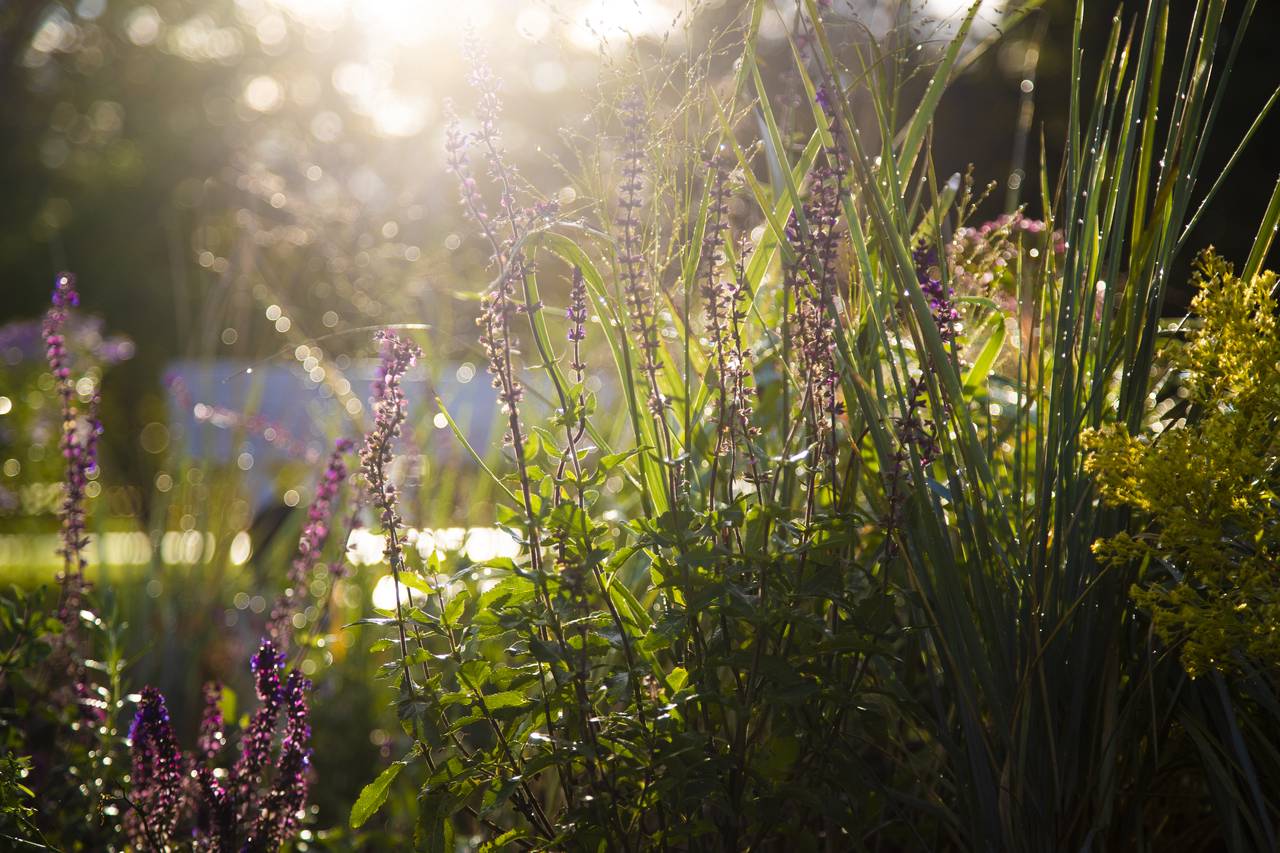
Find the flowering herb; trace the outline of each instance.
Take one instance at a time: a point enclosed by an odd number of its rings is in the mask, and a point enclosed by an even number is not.
[[[311,686],[309,681],[296,671],[291,671],[276,696],[283,707],[285,718],[274,779],[269,792],[260,802],[250,846],[265,850],[276,850],[296,832],[300,813],[305,802],[309,783],[309,767],[311,758],[309,712],[306,696]]]
[[[308,519],[300,538],[297,551],[289,572],[289,585],[274,606],[267,632],[282,648],[287,646],[291,627],[302,607],[312,572],[319,563],[333,523],[334,504],[339,490],[348,475],[344,458],[354,448],[354,442],[344,438],[337,441],[316,489],[316,494],[308,510]]]
[[[168,844],[173,837],[179,821],[187,759],[179,750],[163,695],[153,687],[145,687],[142,691],[137,711],[129,731],[132,754],[131,788],[132,809],[126,818],[126,827],[135,845],[158,850]]]
[[[954,303],[950,286],[942,280],[942,275],[939,267],[937,249],[921,241],[913,249],[912,253],[918,282],[928,301],[939,335],[944,342],[954,341],[958,333],[960,315]]]
[[[311,682],[293,670],[282,679],[284,656],[266,639],[250,660],[259,704],[241,737],[239,758],[230,769],[220,770],[216,762],[225,745],[224,722],[220,708],[222,688],[215,684],[205,685],[203,712],[194,756],[185,755],[178,747],[163,696],[153,687],[144,688],[130,733],[133,763],[129,800],[135,808],[125,824],[135,847],[160,850],[188,828],[197,848],[227,853],[277,850],[297,833],[310,782],[310,715],[307,697]]]
[[[87,545],[85,504],[87,487],[97,468],[97,446],[102,427],[97,415],[100,400],[96,392],[91,397],[86,414],[82,417],[76,402],[77,392],[63,332],[70,310],[80,303],[72,274],[62,273],[57,277],[51,307],[44,318],[43,331],[47,360],[53,376],[61,407],[62,425],[60,446],[65,462],[64,493],[60,512],[63,566],[60,581],[62,587],[61,616],[63,623],[71,627],[78,619],[85,587],[84,572],[87,563],[85,552]]]
[[[401,536],[402,520],[399,514],[397,489],[390,477],[388,467],[394,458],[393,444],[400,434],[407,415],[407,403],[401,383],[403,377],[421,355],[419,347],[387,331],[381,331],[374,336],[382,346],[382,355],[372,394],[374,423],[360,451],[362,470],[368,489],[369,500],[378,513],[386,539],[385,554],[392,569],[396,595],[395,600],[404,676],[406,688],[412,689],[412,681],[407,661],[408,650],[402,614],[399,577],[405,566]]]

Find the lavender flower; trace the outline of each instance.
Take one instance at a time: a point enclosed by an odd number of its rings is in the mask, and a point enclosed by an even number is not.
[[[914,475],[909,462],[914,454],[921,472],[928,469],[941,455],[936,424],[927,414],[928,386],[926,375],[932,368],[931,361],[925,359],[920,376],[907,379],[907,413],[893,419],[898,441],[898,446],[887,474],[888,486],[888,509],[883,523],[889,538],[886,545],[886,553],[890,558],[898,554],[898,545],[892,534],[903,525],[906,496],[905,486]],[[953,301],[951,288],[941,280],[936,250],[922,241],[913,248],[913,260],[920,287],[929,301],[932,317],[943,342],[954,341],[957,335],[960,316]],[[942,412],[944,417],[950,412],[944,405]]]
[[[196,849],[214,850],[220,853],[233,853],[237,850],[236,839],[235,802],[232,792],[219,778],[214,768],[199,765],[195,771],[198,800],[193,834],[197,842]]]
[[[634,333],[642,354],[641,368],[649,386],[648,408],[655,417],[661,418],[669,403],[659,389],[657,351],[660,345],[654,313],[652,289],[643,271],[642,238],[639,214],[643,205],[645,124],[644,101],[637,91],[623,103],[621,116],[624,129],[622,164],[622,182],[619,187],[617,223],[620,231],[619,260],[622,266],[624,297]]]
[[[387,541],[385,553],[391,567],[395,584],[397,617],[401,614],[399,574],[404,565],[403,549],[398,534],[401,524],[396,490],[386,469],[393,459],[392,444],[400,434],[406,415],[407,404],[401,385],[401,378],[422,354],[419,348],[388,331],[381,331],[374,337],[383,343],[382,361],[374,391],[374,425],[366,437],[360,456],[371,502],[378,510]],[[402,666],[406,685],[413,689],[407,661],[407,641],[403,621],[397,618],[400,641]]]
[[[732,314],[735,309],[733,297],[733,284],[721,277],[719,268],[723,260],[724,233],[727,226],[728,206],[728,185],[723,164],[716,160],[711,163],[713,177],[708,200],[708,220],[705,228],[700,260],[700,288],[704,301],[706,321],[716,363],[720,402],[719,407],[717,453],[728,452],[731,444],[731,422],[727,412],[729,389],[733,381],[731,365],[733,345],[731,332]]]
[[[749,291],[746,281],[746,262],[750,251],[744,239],[738,250],[738,259],[734,281],[725,284],[727,300],[729,304],[730,338],[729,358],[724,368],[730,377],[731,391],[731,401],[730,414],[736,417],[741,436],[747,447],[754,468],[756,464],[755,451],[749,440],[760,434],[760,429],[751,425],[753,406],[746,387],[746,379],[752,375],[749,352],[743,341],[742,328],[747,316],[747,303]],[[753,470],[753,475],[759,480],[759,470]]]
[[[215,682],[208,682],[203,687],[204,708],[201,720],[197,745],[197,761],[204,766],[212,766],[225,744],[224,721],[221,709],[222,686]]]
[[[282,703],[280,671],[284,662],[284,657],[270,640],[263,640],[258,652],[251,658],[250,665],[255,677],[255,691],[260,703],[242,739],[240,756],[236,764],[234,774],[244,791],[241,802],[248,801],[248,788],[260,772],[269,762],[275,727]]]
[[[396,490],[388,475],[386,468],[393,459],[392,444],[400,435],[407,413],[407,403],[401,383],[403,377],[421,355],[421,350],[415,345],[388,331],[380,331],[374,338],[383,344],[382,358],[372,397],[373,401],[374,427],[366,437],[360,453],[363,474],[368,484],[371,502],[380,512],[384,527],[388,530],[398,529],[401,522],[396,509],[397,501]]]
[[[469,143],[468,135],[461,129],[460,121],[454,110],[451,99],[445,101],[446,125],[446,163],[449,170],[457,178],[459,185],[459,197],[466,217],[484,229],[489,229],[489,217],[476,180],[472,174],[466,149]]]
[[[137,848],[163,849],[171,839],[178,824],[186,759],[178,748],[163,695],[156,688],[148,686],[143,689],[129,734],[132,751],[131,800],[135,808],[126,816],[126,831]]]
[[[834,121],[836,117],[835,104],[834,100],[827,86],[823,85],[818,88],[815,94],[815,101],[823,111],[830,121]]]
[[[277,850],[296,830],[308,789],[308,771],[311,759],[309,713],[306,695],[311,686],[310,681],[295,671],[289,673],[281,694],[285,708],[286,717],[273,786],[261,805],[253,834],[246,846],[254,849]]]
[[[499,202],[503,215],[511,225],[513,239],[518,238],[519,223],[525,213],[518,209],[514,195],[516,174],[515,166],[507,161],[499,137],[498,124],[502,109],[499,80],[488,65],[482,44],[474,32],[467,32],[464,47],[469,63],[469,83],[478,96],[475,112],[480,126],[475,138],[484,150],[489,166],[491,176],[497,184],[500,192]]]
[[[68,626],[74,625],[81,607],[81,601],[86,587],[83,575],[87,563],[84,552],[88,544],[85,521],[85,503],[87,486],[97,466],[97,447],[102,428],[97,415],[99,399],[96,393],[90,402],[86,416],[82,421],[76,403],[76,393],[63,331],[70,309],[78,305],[79,299],[72,274],[62,273],[57,277],[51,307],[47,313],[42,328],[47,360],[54,378],[61,406],[62,424],[61,450],[65,460],[65,490],[60,513],[62,524],[60,553],[65,561],[60,579],[62,589],[60,619]]]
[[[571,325],[567,337],[572,346],[571,367],[575,381],[581,389],[586,366],[582,358],[581,344],[586,338],[585,324],[588,317],[585,280],[580,268],[574,266],[570,294],[570,306],[565,313]],[[574,400],[576,421],[566,412],[564,422],[566,445],[560,457],[555,477],[557,482],[564,480],[566,472],[571,465],[574,472],[574,482],[578,484],[577,502],[580,507],[584,506],[584,493],[578,443],[585,434],[587,426],[586,394],[580,391]],[[567,531],[562,529],[555,532],[556,565],[561,581],[575,602],[580,605],[584,602],[585,578],[580,560],[570,558],[568,549],[569,539]],[[555,499],[557,505],[569,500],[567,488],[556,488]]]
[[[512,363],[513,348],[510,333],[510,319],[514,311],[509,280],[501,279],[493,293],[485,296],[481,303],[481,314],[476,320],[481,329],[480,342],[485,352],[489,371],[503,412],[510,418],[517,415],[519,402],[523,399],[523,386],[515,376]],[[504,439],[514,445],[516,437],[510,429]]]
[[[581,389],[586,367],[582,354],[582,343],[586,338],[586,324],[588,316],[585,280],[580,268],[575,265],[573,269],[570,293],[570,305],[565,314],[571,325],[567,337],[573,347],[570,365],[576,383]],[[564,421],[566,445],[560,457],[556,473],[556,481],[562,480],[568,467],[572,465],[575,475],[574,479],[578,484],[578,504],[583,505],[582,475],[577,443],[585,436],[587,412],[585,392],[580,391],[574,400],[576,420],[570,418],[568,411]],[[566,564],[565,551],[567,543],[564,536],[560,534],[557,538],[557,564],[563,568]],[[565,490],[558,488],[555,493],[557,505],[564,499]]]
[[[810,193],[803,210],[807,228],[803,233],[794,211],[785,229],[785,236],[792,246],[795,259],[784,271],[786,286],[792,289],[795,309],[788,321],[796,336],[800,373],[805,379],[804,403],[818,453],[814,463],[835,465],[836,419],[843,407],[837,396],[838,372],[835,359],[838,297],[837,264],[844,160],[838,149],[828,149],[827,164],[814,169]]]
[[[259,706],[241,738],[239,759],[228,772],[214,767],[225,742],[220,708],[221,686],[208,684],[194,759],[179,751],[163,698],[155,688],[145,687],[130,734],[133,753],[132,802],[137,806],[125,825],[136,848],[164,849],[180,826],[190,826],[195,848],[223,853],[277,850],[296,833],[308,791],[311,754],[309,712],[306,697],[311,683],[295,671],[281,679],[284,658],[267,639],[251,660]],[[279,748],[273,750],[279,728]]]
[[[289,575],[289,586],[275,604],[269,623],[268,632],[272,639],[283,648],[288,645],[291,622],[300,609],[312,571],[318,563],[329,536],[335,499],[347,472],[343,457],[353,449],[353,442],[344,438],[337,441],[317,488],[315,497],[308,511],[308,521],[301,535],[296,555],[292,563]]]
[[[929,302],[934,321],[944,342],[955,341],[961,316],[953,303],[951,288],[941,280],[937,250],[922,241],[912,250],[913,260],[919,284]]]
[[[566,312],[566,318],[570,321],[571,326],[567,336],[568,341],[577,345],[587,337],[585,327],[588,317],[585,280],[580,268],[575,266],[570,293],[570,305]],[[575,363],[570,366],[577,372],[583,368],[577,363],[575,355]]]
[[[311,684],[294,671],[281,681],[284,657],[269,640],[265,640],[250,662],[255,678],[255,689],[260,703],[241,739],[239,758],[223,782],[211,763],[221,744],[214,732],[220,733],[221,716],[217,709],[218,692],[206,688],[206,706],[198,749],[207,760],[197,764],[195,775],[200,799],[196,822],[196,834],[207,848],[221,851],[278,849],[297,829],[297,816],[304,804],[307,788],[306,772],[310,755],[305,692]],[[273,762],[272,749],[281,712],[287,715],[279,753]],[[298,754],[305,756],[307,761],[299,762]]]

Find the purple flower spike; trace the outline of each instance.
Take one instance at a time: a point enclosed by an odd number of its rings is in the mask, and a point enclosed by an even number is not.
[[[76,403],[76,389],[73,381],[65,334],[69,309],[80,304],[73,277],[69,272],[56,277],[51,306],[41,326],[47,360],[55,381],[61,407],[62,425],[61,451],[65,461],[64,494],[60,512],[62,523],[60,552],[65,563],[59,579],[62,587],[60,618],[68,627],[75,626],[86,586],[83,575],[87,562],[84,553],[88,543],[86,532],[85,503],[88,484],[97,468],[97,447],[102,428],[97,415],[99,400],[96,394],[91,398],[86,416],[82,419]]]
[[[269,763],[274,731],[281,706],[281,680],[280,675],[284,662],[284,657],[270,640],[264,640],[259,650],[251,659],[250,664],[255,677],[255,687],[260,704],[243,736],[240,756],[235,768],[235,777],[243,787],[250,785],[265,766]],[[245,790],[245,800],[248,794]]]
[[[135,807],[126,817],[126,829],[135,846],[141,849],[161,849],[170,841],[177,827],[182,796],[182,786],[186,761],[178,748],[163,695],[156,688],[148,686],[143,689],[137,712],[130,729],[129,736],[132,748],[132,801]]]
[[[179,751],[162,695],[152,687],[144,689],[130,733],[133,755],[131,802],[135,807],[126,818],[126,829],[135,850],[167,850],[179,832],[190,831],[194,849],[224,853],[278,850],[296,834],[305,808],[311,761],[309,710],[306,697],[311,682],[295,671],[282,678],[284,656],[266,639],[251,660],[259,706],[241,737],[239,760],[228,772],[215,766],[225,744],[224,721],[220,710],[221,686],[214,684],[205,685],[205,703],[194,759]]]
[[[415,345],[388,331],[381,331],[374,338],[383,344],[382,360],[373,391],[374,427],[366,437],[360,455],[363,472],[369,485],[371,502],[380,510],[384,526],[387,530],[398,528],[400,522],[396,509],[396,490],[386,473],[386,467],[393,459],[392,444],[398,438],[407,415],[407,401],[401,385],[402,378],[421,355],[421,350]]]
[[[291,621],[301,609],[311,575],[319,561],[331,530],[335,499],[348,474],[344,458],[355,446],[351,440],[344,438],[336,442],[308,513],[308,521],[301,535],[297,552],[290,569],[288,587],[274,605],[268,628],[269,636],[282,648],[289,644]]]
[[[209,682],[203,687],[204,703],[204,710],[201,721],[197,746],[197,758],[202,766],[212,766],[226,742],[224,730],[224,721],[221,709],[222,686],[215,682]]]
[[[571,325],[567,337],[570,342],[577,343],[586,339],[585,325],[588,317],[585,280],[579,267],[575,267],[573,271],[573,280],[570,295],[570,305],[566,312],[566,317]]]
[[[944,342],[953,341],[957,335],[960,316],[953,302],[951,288],[940,279],[938,255],[933,247],[921,242],[914,248],[912,253],[918,280],[922,290],[929,301],[930,307],[941,338]]]
[[[310,681],[296,672],[290,672],[282,689],[282,697],[286,716],[274,784],[260,810],[251,847],[272,850],[278,849],[296,830],[300,814],[306,799],[309,781],[308,774],[311,759],[309,713],[306,695],[311,686]]]

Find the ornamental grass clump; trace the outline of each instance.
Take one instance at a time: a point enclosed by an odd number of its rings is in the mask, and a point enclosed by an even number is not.
[[[1173,263],[1204,206],[1191,192],[1234,46],[1194,38],[1177,58],[1165,36],[1167,5],[1155,0],[1135,17],[1117,20],[1095,94],[1075,86],[1064,161],[1045,174],[1034,220],[1019,206],[980,226],[970,177],[937,181],[929,144],[934,109],[966,46],[976,3],[930,70],[862,41],[837,56],[822,9],[806,3],[797,18],[794,79],[807,98],[782,127],[757,63],[753,14],[740,60],[715,89],[703,67],[632,73],[616,83],[618,106],[593,113],[595,148],[579,158],[578,203],[561,209],[518,178],[500,144],[500,87],[474,48],[477,131],[467,134],[453,112],[446,145],[466,216],[488,250],[490,283],[479,290],[479,337],[507,429],[500,463],[470,445],[442,401],[440,413],[502,496],[497,515],[517,554],[466,565],[450,578],[437,556],[392,563],[409,605],[362,621],[396,632],[374,646],[390,653],[407,750],[361,793],[350,825],[365,826],[409,776],[417,789],[422,844],[442,850],[467,833],[513,849],[862,849],[1061,849],[1222,829],[1239,849],[1273,844],[1271,785],[1280,775],[1265,732],[1275,698],[1248,651],[1250,679],[1203,690],[1152,643],[1152,634],[1174,642],[1166,617],[1129,604],[1135,554],[1098,559],[1135,519],[1110,507],[1108,477],[1089,464],[1085,431],[1143,424],[1152,382],[1162,383],[1168,332],[1159,321]],[[1182,63],[1174,116],[1156,118],[1161,68]],[[884,99],[911,71],[929,77],[918,103]],[[1198,2],[1197,32],[1216,35],[1222,3]],[[1158,817],[1190,789],[1207,799],[1169,824]],[[1221,721],[1249,715],[1245,736]],[[488,166],[482,179],[467,164],[477,152]],[[1073,46],[1075,80],[1086,60]]]

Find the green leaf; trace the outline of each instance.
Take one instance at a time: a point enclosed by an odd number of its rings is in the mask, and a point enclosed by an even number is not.
[[[418,591],[425,595],[433,595],[436,591],[434,587],[429,580],[413,571],[403,571],[399,573],[399,582],[403,585],[413,590]]]
[[[1277,229],[1277,224],[1280,220],[1280,180],[1277,180],[1271,197],[1249,256],[1242,271],[1241,279],[1247,281],[1259,272],[1275,237]]]
[[[967,38],[972,25],[982,4],[982,0],[976,0],[970,7],[955,33],[916,111],[907,127],[898,159],[905,175],[911,172],[915,160],[942,95],[951,77],[961,49]]]
[[[503,579],[479,597],[477,604],[479,610],[486,611],[499,606],[517,606],[533,599],[536,593],[536,588],[531,580],[517,576],[511,576]]]
[[[485,703],[490,712],[509,708],[522,707],[527,704],[528,700],[524,694],[517,691],[504,691],[483,696]]]
[[[643,630],[648,628],[653,622],[639,601],[626,585],[617,581],[616,576],[608,583],[608,592],[620,609],[629,616],[629,620],[637,627]]]
[[[461,618],[467,603],[467,597],[459,593],[447,602],[443,615],[446,625],[456,625]]]
[[[992,326],[991,331],[964,379],[964,388],[971,393],[986,381],[1003,346],[1007,334],[1004,314],[996,312],[983,324]]]
[[[390,785],[406,764],[402,761],[397,761],[390,765],[373,781],[364,787],[352,808],[349,821],[351,829],[358,829],[374,814],[383,806],[387,799]]]
[[[424,787],[418,797],[418,818],[415,824],[414,849],[423,853],[451,853],[455,846],[453,825],[448,791],[434,790]]]
[[[499,851],[510,849],[510,845],[519,840],[527,837],[527,833],[521,829],[512,829],[494,838],[484,842],[479,849],[480,853],[495,853]]]

